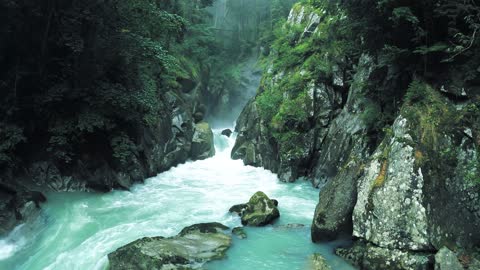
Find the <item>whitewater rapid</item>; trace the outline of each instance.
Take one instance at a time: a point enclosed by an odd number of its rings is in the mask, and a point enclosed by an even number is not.
[[[227,213],[230,206],[248,201],[249,197],[257,191],[263,191],[269,196],[278,200],[281,217],[275,226],[290,223],[300,223],[308,226],[292,230],[284,230],[273,227],[246,229],[249,236],[247,240],[235,240],[227,259],[207,265],[207,269],[303,269],[309,255],[315,252],[320,252],[339,269],[351,269],[347,264],[332,255],[331,246],[311,244],[309,237],[309,228],[319,193],[307,183],[287,184],[279,182],[276,175],[266,170],[243,165],[242,161],[235,161],[230,158],[230,152],[235,140],[220,135],[220,130],[215,130],[215,143],[217,154],[212,158],[180,165],[132,187],[131,191],[116,191],[106,194],[72,193],[57,193],[47,194],[48,202],[42,206],[42,213],[35,221],[18,227],[4,239],[0,239],[0,269],[5,270],[88,270],[105,269],[108,263],[107,254],[128,243],[145,236],[172,236],[177,234],[182,228],[196,223],[209,222],[220,222],[231,227],[240,226],[239,218]]]

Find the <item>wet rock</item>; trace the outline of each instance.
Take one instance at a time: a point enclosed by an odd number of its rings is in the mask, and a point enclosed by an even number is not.
[[[278,200],[274,199],[271,199],[271,200],[274,205],[274,206],[278,207],[279,202],[278,204]]]
[[[275,229],[283,230],[287,230],[302,229],[306,227],[304,224],[288,224],[284,225],[276,226]]]
[[[433,254],[426,252],[415,252],[403,250],[383,248],[361,241],[357,241],[352,248],[340,248],[336,250],[336,254],[343,258],[352,264],[362,269],[375,270],[431,270],[433,267]]]
[[[249,204],[240,204],[232,206],[229,210],[230,213],[235,213],[239,215],[240,216],[242,216],[244,211],[247,209],[248,205]]]
[[[230,228],[220,223],[214,222],[212,223],[201,223],[192,225],[184,228],[179,234],[179,236],[184,236],[189,234],[198,233],[220,233],[229,229]]]
[[[39,214],[40,204],[46,202],[46,197],[40,192],[34,191],[30,191],[22,187],[12,187],[4,184],[0,184],[0,236],[4,235],[11,231],[16,226],[20,223],[25,222],[29,219],[36,217]]]
[[[441,249],[440,249],[435,256],[435,270],[460,270],[464,269],[463,267],[458,260],[456,254],[447,248],[445,247]]]
[[[196,269],[198,265],[208,261],[224,258],[225,254],[231,243],[231,237],[221,231],[227,227],[218,223],[207,223],[194,225],[186,228],[177,236],[168,238],[160,237],[148,237],[137,240],[118,249],[108,255],[110,270],[129,270],[136,269],[140,270],[161,269]]]
[[[230,137],[232,134],[233,133],[232,130],[228,129],[226,129],[222,131],[221,134],[227,137]]]
[[[267,225],[271,223],[280,216],[279,210],[275,205],[273,201],[263,192],[259,191],[253,195],[250,199],[248,203],[234,206],[231,212],[239,213],[240,211],[241,217],[242,225],[255,226],[263,226]]]
[[[192,160],[201,160],[209,158],[215,155],[215,150],[214,146],[213,133],[208,123],[204,122],[200,122],[195,125],[195,130],[192,141],[191,151],[191,155]]]
[[[246,233],[242,227],[236,227],[232,230],[233,236],[234,234],[237,238],[241,239],[243,239],[247,238],[247,234]]]
[[[331,270],[330,266],[328,265],[326,259],[320,254],[316,253],[309,257],[309,268],[307,269],[314,270]]]

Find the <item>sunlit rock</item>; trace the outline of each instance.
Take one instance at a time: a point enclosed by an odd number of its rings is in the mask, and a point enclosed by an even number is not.
[[[191,158],[194,160],[201,160],[206,159],[215,155],[214,141],[213,138],[214,138],[213,133],[208,123],[204,122],[200,122],[195,125],[195,130],[192,141],[191,154]]]

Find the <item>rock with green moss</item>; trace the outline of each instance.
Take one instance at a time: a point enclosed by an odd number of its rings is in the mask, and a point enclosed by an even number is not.
[[[232,230],[232,234],[236,236],[236,237],[240,239],[244,239],[247,238],[247,234],[246,233],[242,227],[236,227]]]
[[[176,270],[197,269],[199,264],[210,261],[224,258],[227,250],[231,244],[231,237],[223,232],[227,227],[219,223],[205,223],[190,226],[183,229],[180,234],[174,237],[167,238],[161,237],[146,237],[133,242],[122,247],[113,252],[108,255],[110,270],[142,270],[167,269]]]
[[[235,212],[241,216],[241,220],[243,225],[254,226],[264,226],[270,224],[275,220],[281,216],[277,207],[278,203],[276,200],[271,200],[264,192],[258,191],[251,197],[248,203],[234,206],[230,210],[230,212]]]
[[[309,257],[309,269],[312,270],[331,270],[330,266],[327,263],[326,259],[321,255],[317,253],[316,253]]]
[[[195,124],[195,130],[192,141],[191,151],[191,155],[190,155],[193,160],[201,160],[206,159],[215,155],[214,140],[213,133],[208,123],[204,122],[200,122]]]

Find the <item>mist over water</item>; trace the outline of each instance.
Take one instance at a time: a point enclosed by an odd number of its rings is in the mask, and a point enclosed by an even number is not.
[[[333,250],[328,246],[310,244],[309,227],[317,200],[318,192],[307,183],[291,184],[280,183],[275,175],[266,170],[243,165],[242,161],[231,160],[229,156],[234,139],[219,135],[220,130],[215,130],[216,156],[210,159],[183,164],[133,187],[130,191],[116,191],[106,194],[72,193],[48,193],[48,203],[43,205],[42,214],[33,222],[19,226],[6,238],[0,240],[0,269],[35,270],[39,269],[64,270],[104,269],[107,264],[107,254],[128,243],[145,236],[172,236],[177,234],[183,227],[202,222],[221,222],[232,228],[241,224],[239,218],[228,213],[229,207],[235,204],[246,202],[253,193],[260,190],[279,201],[281,217],[275,225],[264,228],[247,228],[248,240],[235,240],[226,260],[208,264],[207,269],[304,269],[309,255],[314,252],[322,252],[338,267],[334,269],[351,269],[346,263],[331,255]],[[306,223],[306,227],[290,230],[275,227],[287,223]]]
[[[261,70],[258,65],[258,55],[252,52],[252,55],[246,60],[239,64],[240,85],[231,85],[232,89],[229,90],[229,95],[224,97],[228,100],[223,100],[217,105],[219,110],[208,115],[206,120],[215,128],[232,127],[247,103],[251,99],[254,97],[260,84],[262,75]]]

